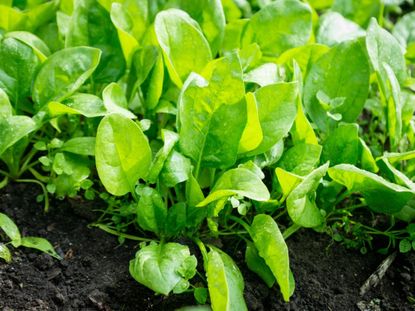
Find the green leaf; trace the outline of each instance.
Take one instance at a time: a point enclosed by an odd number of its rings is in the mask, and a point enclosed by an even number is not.
[[[110,82],[118,80],[124,72],[125,68],[125,63],[121,47],[118,38],[117,31],[111,21],[109,14],[104,8],[100,6],[96,0],[74,0],[74,10],[67,24],[68,29],[65,40],[65,47],[88,46],[100,49],[102,53],[100,62],[93,75],[95,82]]]
[[[235,310],[242,311],[247,310],[243,295],[244,283],[240,270],[230,257],[225,253],[217,249],[211,248],[208,254],[205,264],[208,286],[212,308],[214,310],[221,310],[226,311]]]
[[[414,197],[414,193],[407,188],[391,183],[380,177],[372,173],[359,169],[352,165],[346,164],[340,164],[329,169],[328,172],[330,177],[336,182],[345,186],[351,192],[361,193],[369,207],[376,212],[391,214],[401,211]]]
[[[244,168],[237,168],[226,171],[217,181],[212,189],[210,195],[197,205],[199,207],[205,206],[210,203],[229,196],[238,195],[257,201],[269,201],[270,195],[267,188],[256,174],[249,170]]]
[[[376,173],[380,170],[379,169],[374,158],[370,149],[366,144],[360,137],[359,139],[359,148],[360,160],[361,168],[368,171],[375,173]]]
[[[34,81],[32,95],[38,109],[42,107],[50,101],[55,101],[59,102],[73,94],[89,78],[96,68],[100,60],[101,51],[97,49],[89,47],[75,47],[73,48],[67,48],[59,51],[50,56],[42,65]]]
[[[137,221],[141,228],[145,230],[153,232],[159,235],[163,233],[167,215],[167,208],[162,198],[158,192],[154,189],[149,187],[145,187],[139,191],[140,198],[137,207]]]
[[[377,74],[381,84],[385,85],[388,75],[383,65],[384,62],[389,65],[396,76],[400,84],[403,84],[406,78],[406,68],[405,59],[398,41],[387,31],[380,27],[377,22],[376,19],[372,18],[367,32],[366,41],[366,46],[369,59],[374,70]]]
[[[81,155],[94,156],[95,154],[95,148],[96,138],[94,137],[75,137],[65,142],[60,151],[64,151],[72,153]]]
[[[78,93],[71,96],[66,99],[61,103],[53,101],[48,103],[48,109],[51,116],[57,116],[63,114],[79,114],[89,118],[104,116],[108,113],[101,99],[95,95],[89,94]]]
[[[399,242],[399,249],[400,253],[406,253],[410,251],[411,251],[412,247],[411,241],[407,239],[404,239]]]
[[[249,242],[247,244],[245,255],[245,261],[249,269],[257,274],[266,284],[270,289],[274,285],[275,281],[275,277],[263,258],[259,256],[258,251],[253,243]]]
[[[320,161],[320,156],[323,148],[319,145],[301,144],[297,144],[292,147],[285,152],[282,157],[278,164],[279,167],[290,172],[294,174],[303,176],[308,174],[317,166]]]
[[[288,49],[306,44],[312,33],[312,14],[309,6],[297,0],[279,0],[268,5],[252,16],[250,23],[255,35],[256,41],[259,45],[263,53],[268,56],[277,56]]]
[[[21,245],[25,247],[32,248],[36,249],[48,254],[53,257],[57,259],[62,259],[56,252],[53,247],[48,240],[38,237],[23,237],[21,240]]]
[[[5,117],[6,118],[12,116],[13,112],[13,109],[10,103],[8,96],[5,91],[1,88],[0,89],[0,115]]]
[[[193,73],[185,83],[180,96],[178,105],[179,113],[178,117],[180,138],[179,142],[181,152],[192,159],[196,164],[196,175],[199,167],[227,168],[235,163],[240,140],[246,123],[246,104],[244,100],[244,87],[239,59],[235,53],[223,58],[218,59],[209,64],[204,71],[204,78]]]
[[[335,0],[333,5],[331,9],[336,12],[340,13],[346,18],[355,22],[365,28],[366,28],[369,23],[371,17],[378,18],[381,12],[382,2],[381,0]]]
[[[319,27],[316,38],[317,42],[325,45],[332,46],[345,41],[352,40],[365,36],[365,31],[358,25],[351,21],[346,19],[340,14],[336,12],[329,12],[324,14],[320,18],[319,23]]]
[[[101,121],[97,131],[96,146],[95,152],[96,158],[96,163],[98,174],[107,191],[114,195],[120,196],[133,191],[133,187],[139,178],[145,178],[148,174],[151,163],[152,156],[150,147],[147,139],[138,125],[131,120],[123,116],[116,114],[112,114],[107,116]]]
[[[247,123],[239,143],[238,153],[242,153],[250,151],[255,149],[259,146],[263,139],[263,135],[258,113],[258,109],[255,97],[253,93],[246,93],[247,113]]]
[[[263,138],[259,146],[245,155],[250,156],[258,155],[267,151],[285,136],[287,135],[296,117],[296,99],[298,92],[297,83],[286,83],[282,82],[263,87],[257,90],[254,95],[256,100],[260,125],[261,125]]]
[[[21,244],[21,237],[20,232],[16,225],[15,224],[12,219],[11,219],[6,215],[2,213],[0,213],[0,227],[10,239],[13,246],[18,248]]]
[[[26,23],[25,14],[19,10],[19,9],[3,5],[0,5],[0,16],[3,16],[0,20],[0,28],[1,28],[7,31],[11,31],[24,27],[25,23]]]
[[[5,244],[0,243],[0,258],[4,259],[7,262],[5,263],[10,263],[12,260],[12,256],[10,252],[10,251]]]
[[[327,162],[326,164],[316,169],[306,176],[304,178],[291,192],[287,198],[287,206],[288,214],[295,224],[305,227],[310,228],[318,226],[323,222],[323,218],[315,202],[315,192],[321,180],[325,175],[329,166]]]
[[[274,84],[283,80],[280,76],[278,70],[278,66],[274,63],[265,63],[255,68],[248,72],[244,76],[244,82],[255,83],[263,87],[267,85]]]
[[[198,24],[186,13],[180,10],[174,9],[170,9],[158,13],[155,20],[155,31],[159,44],[163,51],[166,65],[171,79],[178,87],[182,87],[184,81],[191,72],[200,73],[207,63],[212,60],[212,56],[209,44],[203,34]]]
[[[136,118],[135,114],[128,110],[128,103],[124,92],[120,86],[116,83],[112,83],[107,85],[103,91],[102,95],[103,99],[103,103],[108,113],[114,113],[122,115],[127,118],[134,119]]]
[[[207,300],[208,296],[208,289],[203,287],[198,287],[194,289],[194,296],[196,300],[199,304],[205,304]],[[207,310],[211,310],[210,308]],[[199,309],[194,309],[197,310]]]
[[[163,147],[158,151],[155,157],[150,169],[148,178],[147,178],[150,183],[155,183],[163,167],[166,160],[173,149],[175,145],[179,139],[179,136],[174,132],[162,128],[161,134],[162,140],[163,138],[164,143]]]
[[[278,167],[277,167],[275,171],[279,184],[281,187],[282,193],[284,198],[286,198],[292,191],[303,179],[302,177],[290,172],[284,170]]]
[[[252,238],[260,256],[264,259],[266,264],[270,268],[280,287],[281,292],[285,301],[289,301],[291,294],[289,261],[288,248],[282,235],[277,225],[270,215],[260,214],[255,216],[251,226],[250,234]]]
[[[356,164],[358,160],[359,150],[359,139],[358,134],[359,126],[356,124],[340,123],[338,127],[328,135],[327,139],[323,142],[322,162],[330,161],[330,165],[342,164],[340,163]]]
[[[189,286],[188,279],[192,278],[196,272],[196,258],[191,255],[187,246],[176,243],[163,243],[159,244],[154,243],[145,246],[136,253],[135,259],[131,260],[129,269],[131,274],[136,281],[146,286],[156,292],[167,296],[176,286],[182,282],[187,282],[187,287]],[[183,271],[187,271],[183,277]]]
[[[21,139],[32,132],[36,129],[36,125],[34,121],[30,117],[24,116],[13,116],[5,117],[2,115],[0,115],[0,156],[9,148],[15,144]]]
[[[415,37],[414,33],[415,29],[415,12],[411,12],[411,13],[406,14],[401,18],[398,21],[395,25],[392,31],[393,36],[398,40],[402,47],[406,48],[408,44],[415,42]]]
[[[191,173],[191,164],[190,160],[177,151],[173,150],[165,161],[164,166],[161,172],[161,179],[164,185],[168,187],[173,187],[178,184],[187,180],[188,180]]]
[[[14,32],[9,32],[4,36],[14,38],[31,47],[39,59],[40,61],[44,62],[51,53],[48,46],[38,37],[35,35],[29,32],[23,31],[12,31]]]
[[[28,46],[17,39],[10,37],[0,40],[0,86],[8,95],[16,109],[21,107],[17,106],[29,96],[33,77],[37,69],[40,62],[31,47]]]
[[[369,86],[369,78],[370,72],[368,63],[360,41],[349,41],[338,44],[320,58],[313,64],[305,81],[304,92],[304,101],[307,112],[313,121],[321,130],[326,131],[329,125],[330,118],[327,115],[327,108],[322,106],[317,97],[318,92],[322,92],[327,95],[330,99],[341,98],[345,98],[344,103],[338,107],[331,107],[330,112],[340,114],[343,122],[354,122],[361,112],[368,94]]]

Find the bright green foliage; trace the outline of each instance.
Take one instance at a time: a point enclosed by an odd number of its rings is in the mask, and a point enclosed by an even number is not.
[[[137,281],[145,285],[157,293],[167,295],[172,291],[176,293],[184,292],[189,286],[188,280],[195,276],[197,262],[196,258],[190,254],[188,247],[177,243],[163,243],[159,244],[153,243],[140,249],[136,254],[136,258],[130,261],[130,273]]]
[[[36,200],[44,200],[47,212],[50,197],[92,200],[99,197],[108,204],[95,226],[118,236],[122,244],[126,238],[144,242],[130,266],[130,272],[137,281],[160,294],[192,292],[198,303],[211,305],[214,311],[247,309],[243,294],[243,277],[230,256],[208,243],[246,245],[245,262],[268,286],[278,283],[283,299],[288,301],[295,288],[285,240],[302,227],[330,234],[336,241],[365,250],[388,241],[383,251],[398,247],[403,253],[412,250],[415,244],[414,229],[404,223],[415,220],[415,97],[414,72],[415,56],[414,13],[406,13],[411,1],[301,0],[91,0],[23,1],[0,0],[0,189],[12,182],[33,182],[44,191]],[[9,245],[36,248],[57,257],[51,245],[42,239],[22,236],[9,219],[0,215],[0,226],[7,240],[0,244],[0,258],[11,261]],[[197,268],[203,277],[190,284]],[[205,264],[197,266],[196,256],[202,255]]]
[[[139,178],[143,178],[147,176],[152,157],[150,148],[147,139],[138,125],[126,117],[116,114],[111,114],[103,119],[98,127],[96,145],[95,151],[97,168],[100,178],[107,190],[114,195],[123,195],[129,192],[133,192],[135,184]],[[129,133],[127,137],[125,133]]]
[[[235,310],[247,310],[243,297],[244,283],[243,278],[239,269],[230,257],[225,253],[212,247],[207,256],[205,263],[208,286],[211,302],[213,310],[222,310],[226,311]]]
[[[259,256],[263,258],[275,277],[280,287],[281,292],[285,301],[289,301],[291,294],[289,275],[290,274],[289,265],[288,249],[284,239],[277,225],[270,215],[260,214],[256,215],[251,226],[251,236],[258,251]]]

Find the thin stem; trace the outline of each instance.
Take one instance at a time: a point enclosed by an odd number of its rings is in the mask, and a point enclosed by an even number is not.
[[[105,225],[101,224],[92,224],[89,226],[94,227],[96,227],[110,234],[124,238],[136,241],[146,242],[150,242],[154,240],[151,239],[138,237],[133,235],[123,233],[116,230],[112,229]]]
[[[44,212],[48,212],[49,208],[49,199],[48,192],[46,188],[43,183],[37,180],[33,179],[17,179],[16,182],[29,183],[33,183],[38,185],[42,188],[44,196],[44,202],[45,200],[44,207]]]
[[[243,226],[246,231],[250,234],[251,234],[251,229],[249,225],[244,221],[234,216],[230,215],[229,218],[229,219],[233,220],[233,221],[238,223]]]
[[[289,227],[283,232],[283,236],[285,240],[287,239],[293,234],[297,231],[302,228],[302,227],[296,224],[294,224]]]

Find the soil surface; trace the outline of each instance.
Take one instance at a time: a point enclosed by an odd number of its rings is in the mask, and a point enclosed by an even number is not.
[[[143,310],[174,310],[182,306],[194,304],[193,296],[189,294],[168,297],[156,296],[149,290],[134,281],[128,271],[128,263],[138,249],[136,243],[126,243],[120,246],[115,238],[97,229],[87,227],[92,220],[89,213],[83,213],[83,207],[79,208],[67,201],[54,201],[48,214],[43,213],[42,206],[36,203],[37,188],[29,185],[14,184],[0,191],[0,211],[12,217],[20,229],[23,235],[40,236],[48,239],[64,259],[59,261],[37,251],[21,248],[13,251],[13,262],[9,265],[0,260],[0,311],[21,310]],[[306,230],[298,232],[288,240],[291,260],[291,267],[296,280],[296,291],[289,304],[283,303],[277,288],[268,289],[243,263],[243,249],[237,249],[233,255],[245,277],[245,296],[249,310],[346,310],[374,311],[385,310],[415,310],[415,306],[409,302],[415,298],[415,253],[399,254],[378,286],[361,298],[359,288],[386,257],[375,253],[362,255],[358,252],[344,249],[341,245],[332,243],[329,237]]]

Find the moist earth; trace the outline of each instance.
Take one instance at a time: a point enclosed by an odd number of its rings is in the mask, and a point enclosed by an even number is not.
[[[96,215],[89,211],[105,207],[100,203],[85,203],[73,201],[52,201],[50,210],[47,214],[43,213],[41,204],[36,203],[36,197],[39,193],[35,185],[13,184],[0,191],[0,212],[5,213],[15,221],[24,236],[40,236],[48,239],[64,259],[59,261],[37,251],[21,248],[13,251],[13,261],[10,265],[0,260],[0,311],[21,310],[144,310],[172,310],[195,303],[192,294],[173,295],[168,297],[157,295],[133,280],[128,271],[128,264],[137,250],[137,243],[128,242],[120,245],[116,238],[97,229],[88,227]],[[363,255],[356,251],[346,249],[340,245],[333,243],[328,236],[316,233],[311,230],[301,230],[288,239],[291,265],[296,281],[296,290],[290,303],[283,303],[277,287],[269,289],[256,275],[249,271],[243,261],[243,244],[238,244],[231,254],[241,269],[245,279],[245,297],[249,310],[353,310],[368,311],[391,310],[415,310],[415,253],[399,254],[378,285],[362,297],[358,294],[360,287],[386,257],[375,252]]]

